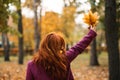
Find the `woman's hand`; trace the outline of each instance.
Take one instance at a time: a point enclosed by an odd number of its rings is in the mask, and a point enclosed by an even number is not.
[[[93,27],[94,26],[90,26],[87,28],[96,32],[96,27],[95,26]]]

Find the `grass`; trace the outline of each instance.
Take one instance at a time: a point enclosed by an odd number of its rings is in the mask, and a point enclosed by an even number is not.
[[[78,55],[77,58],[75,58],[71,64],[72,69],[78,69],[83,66],[89,66],[90,60],[90,54],[88,53],[85,53]],[[98,61],[101,67],[102,66],[108,66],[108,61],[107,54],[108,53],[104,52],[98,55]]]
[[[75,78],[75,80],[108,80],[108,74],[109,76],[108,71],[108,61],[107,54],[108,53],[104,52],[98,55],[98,61],[100,65],[101,66],[95,66],[93,67],[89,66],[90,60],[90,54],[89,53],[85,53],[78,55],[76,59],[75,58],[71,64],[71,67],[73,74]]]
[[[81,66],[88,66],[89,64],[90,58],[90,54],[88,53],[83,53],[79,55],[73,60],[72,64],[71,62],[71,66],[73,69],[77,69]],[[108,56],[106,52],[104,52],[98,55],[98,61],[101,67],[102,66],[107,66],[108,64],[108,60],[107,56]],[[17,56],[10,56],[10,61],[15,62],[17,62],[18,58]],[[24,58],[24,62],[26,62],[30,60],[31,58],[32,60],[32,56],[30,55],[26,55]],[[4,58],[2,55],[0,58],[0,62],[4,62]]]

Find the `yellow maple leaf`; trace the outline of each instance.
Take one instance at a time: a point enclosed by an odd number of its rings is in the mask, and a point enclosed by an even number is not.
[[[83,19],[84,23],[88,24],[90,26],[95,27],[97,25],[99,17],[97,13],[98,12],[92,13],[92,11],[87,12],[89,13],[84,14],[84,15]]]

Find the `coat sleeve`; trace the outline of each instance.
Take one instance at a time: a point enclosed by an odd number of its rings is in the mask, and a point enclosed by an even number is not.
[[[91,30],[90,30],[88,34],[80,41],[74,46],[69,49],[66,53],[69,63],[70,62],[75,59],[73,58],[76,58],[76,56],[84,51],[85,49],[96,36],[97,35],[95,31]]]
[[[26,80],[34,80],[33,75],[31,70],[31,66],[33,66],[29,63],[31,62],[28,62],[27,67],[26,76]]]

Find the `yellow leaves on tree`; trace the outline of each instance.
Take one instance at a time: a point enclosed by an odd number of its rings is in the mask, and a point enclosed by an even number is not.
[[[71,20],[69,19],[74,20],[74,15],[76,11],[76,7],[74,6],[68,6],[63,8],[63,12],[64,18]]]
[[[34,48],[34,30],[33,19],[31,18],[27,18],[23,16],[23,21],[22,19],[23,23],[23,27],[24,33],[23,31],[24,41],[24,47],[27,48]]]
[[[72,37],[75,26],[75,19],[76,7],[74,6],[67,6],[63,8],[63,13],[61,17],[60,24],[61,22],[62,31],[64,34],[66,38],[66,41],[70,43],[72,41],[71,37],[72,39],[71,35]]]
[[[84,16],[83,21],[90,26],[95,27],[98,22],[99,17],[97,13],[98,12],[92,13],[92,11],[87,12],[89,13],[84,14]]]
[[[54,12],[46,12],[44,16],[42,16],[42,24],[41,28],[42,32],[41,30],[42,34],[42,36],[43,36],[48,33],[54,31],[59,31],[59,26],[58,28],[59,24],[59,14],[58,14]]]

